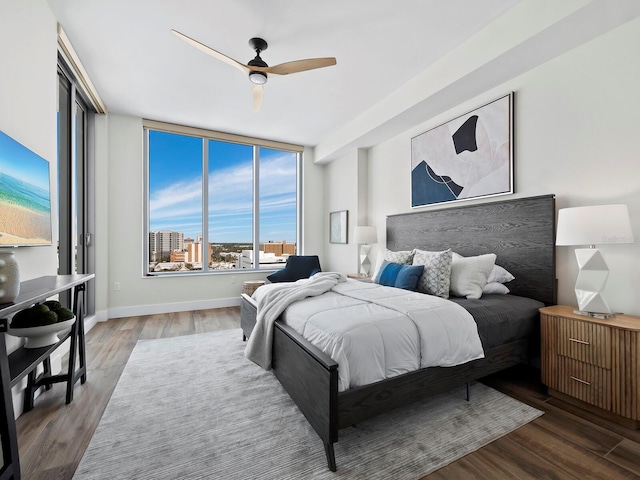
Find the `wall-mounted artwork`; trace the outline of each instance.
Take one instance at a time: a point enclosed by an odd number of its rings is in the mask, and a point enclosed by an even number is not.
[[[49,162],[3,132],[0,132],[0,246],[39,246],[52,244],[51,200],[50,189]]]
[[[348,210],[342,211],[330,212],[330,243],[347,244],[348,218]]]
[[[512,136],[513,102],[513,93],[507,95],[413,138],[411,142],[411,207],[417,207],[446,202],[513,193],[513,140]]]

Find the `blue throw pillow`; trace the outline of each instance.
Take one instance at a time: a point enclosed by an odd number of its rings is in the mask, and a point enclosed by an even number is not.
[[[390,286],[409,290],[416,291],[419,280],[425,267],[421,265],[405,265],[389,262],[384,260],[373,281],[381,285]]]

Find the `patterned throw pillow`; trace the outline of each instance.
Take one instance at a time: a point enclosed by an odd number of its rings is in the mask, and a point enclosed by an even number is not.
[[[423,268],[422,266],[403,265],[396,263],[389,262],[385,260],[382,264],[373,281],[381,285],[389,286],[414,291],[416,290],[418,282],[422,274]]]
[[[407,265],[411,265],[414,254],[414,251],[397,251],[385,250],[384,256],[384,260],[394,263],[402,264]]]
[[[379,257],[374,270],[372,277],[375,278],[380,270],[383,261],[407,265],[411,265],[414,254],[414,251],[393,251],[386,249],[381,257]]]
[[[452,258],[452,253],[451,249],[439,252],[433,252],[414,249],[413,265],[423,265],[424,269],[423,273],[418,284],[418,291],[420,292],[445,298],[449,298],[450,281]]]

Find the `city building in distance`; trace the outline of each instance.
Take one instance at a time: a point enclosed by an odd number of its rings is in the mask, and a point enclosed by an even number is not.
[[[203,238],[201,234],[195,239],[189,237],[185,238],[183,232],[163,230],[149,233],[149,271],[158,272],[173,272],[202,270],[202,263],[204,259]],[[210,270],[224,270],[253,268],[253,245],[245,243],[209,243],[209,259],[208,266]],[[284,241],[269,241],[260,244],[259,259],[259,268],[278,268],[285,265],[288,255],[296,255],[296,244],[288,242]]]

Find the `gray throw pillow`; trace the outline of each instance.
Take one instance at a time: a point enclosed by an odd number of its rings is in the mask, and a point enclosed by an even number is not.
[[[452,262],[452,253],[451,249],[439,252],[424,251],[414,248],[413,265],[424,265],[424,270],[418,284],[418,291],[420,292],[445,298],[449,298],[451,268]]]

